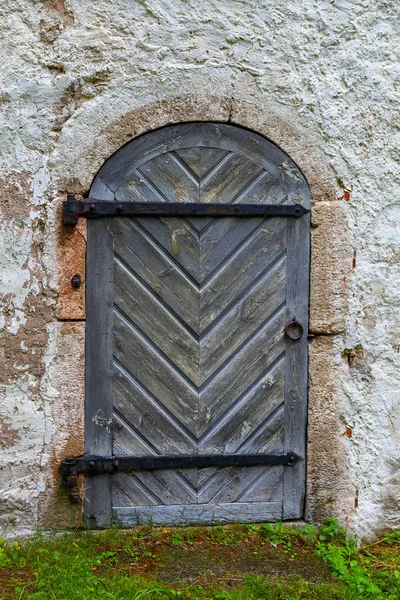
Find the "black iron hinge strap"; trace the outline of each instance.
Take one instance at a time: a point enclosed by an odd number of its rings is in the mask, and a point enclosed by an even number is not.
[[[96,474],[119,472],[126,472],[138,470],[149,470],[171,468],[179,469],[183,468],[234,467],[265,465],[277,465],[292,466],[304,459],[292,451],[285,454],[254,454],[240,455],[236,454],[220,455],[189,455],[159,456],[107,456],[87,455],[76,457],[67,457],[61,464],[62,483],[66,487],[74,487],[75,483],[71,486],[71,478],[75,479],[79,473]]]
[[[79,217],[92,218],[110,217],[161,216],[181,216],[224,217],[228,216],[245,217],[288,217],[299,218],[310,211],[299,204],[290,204],[286,205],[272,204],[235,204],[213,203],[160,203],[150,202],[146,203],[125,201],[119,202],[104,201],[91,198],[80,201],[75,200],[73,195],[68,195],[68,199],[63,204],[63,221],[65,225],[76,225]]]

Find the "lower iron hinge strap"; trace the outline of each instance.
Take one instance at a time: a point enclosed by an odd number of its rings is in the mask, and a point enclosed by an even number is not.
[[[183,455],[165,456],[161,455],[151,456],[108,456],[86,455],[78,457],[67,457],[61,464],[61,472],[64,487],[72,487],[70,481],[75,479],[79,473],[96,474],[133,471],[138,470],[148,470],[172,468],[176,469],[185,468],[232,467],[272,465],[292,466],[304,459],[291,451],[285,454],[250,454],[200,455]]]

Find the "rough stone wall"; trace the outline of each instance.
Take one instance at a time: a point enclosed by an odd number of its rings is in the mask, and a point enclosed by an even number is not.
[[[400,72],[398,48],[393,42],[399,32],[397,3],[386,0],[295,0],[291,2],[248,0],[97,0],[11,0],[0,7],[1,38],[7,45],[1,61],[0,223],[1,306],[0,531],[6,535],[80,523],[80,505],[72,506],[58,485],[57,464],[65,455],[82,452],[84,288],[72,289],[69,281],[76,272],[84,279],[85,223],[71,233],[62,229],[59,204],[67,192],[85,193],[102,162],[123,143],[140,133],[175,121],[214,120],[240,124],[265,134],[293,157],[308,179],[313,196],[311,328],[316,337],[310,342],[310,394],[307,517],[313,520],[336,514],[359,536],[369,536],[385,527],[400,526],[399,442],[400,358],[400,267],[400,212],[398,162],[398,84]]]

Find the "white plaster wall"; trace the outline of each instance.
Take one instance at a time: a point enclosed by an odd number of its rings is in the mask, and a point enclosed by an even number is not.
[[[329,201],[349,190],[345,211],[350,223],[356,265],[343,283],[350,297],[342,325],[334,332],[333,361],[340,376],[334,383],[338,418],[337,438],[350,426],[353,436],[341,438],[347,465],[343,476],[358,498],[358,507],[336,500],[334,510],[359,535],[371,535],[383,527],[400,525],[399,443],[400,359],[400,198],[398,162],[399,86],[399,10],[390,0],[294,0],[290,2],[250,0],[95,0],[9,0],[0,7],[0,35],[5,45],[2,54],[0,166],[2,219],[0,253],[2,305],[5,342],[1,408],[5,435],[0,446],[0,525],[5,533],[33,530],[44,521],[49,464],[60,443],[57,403],[62,396],[60,377],[56,376],[58,337],[62,328],[56,321],[58,283],[55,227],[59,192],[88,190],[95,166],[107,157],[107,150],[96,144],[105,129],[132,110],[173,97],[203,97],[206,103],[211,95],[246,101],[274,115],[303,136],[304,161],[315,161],[314,191],[329,186]],[[220,119],[229,119],[229,110]]]

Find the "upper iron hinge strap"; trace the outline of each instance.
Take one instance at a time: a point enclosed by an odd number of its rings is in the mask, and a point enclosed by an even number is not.
[[[244,217],[290,217],[299,218],[310,211],[299,204],[280,205],[276,204],[235,204],[213,203],[174,203],[134,202],[126,201],[118,202],[106,201],[89,198],[82,201],[77,201],[74,195],[68,195],[63,204],[63,221],[65,225],[76,225],[79,217],[91,218],[110,217],[162,216],[203,217],[225,217],[229,216]]]

